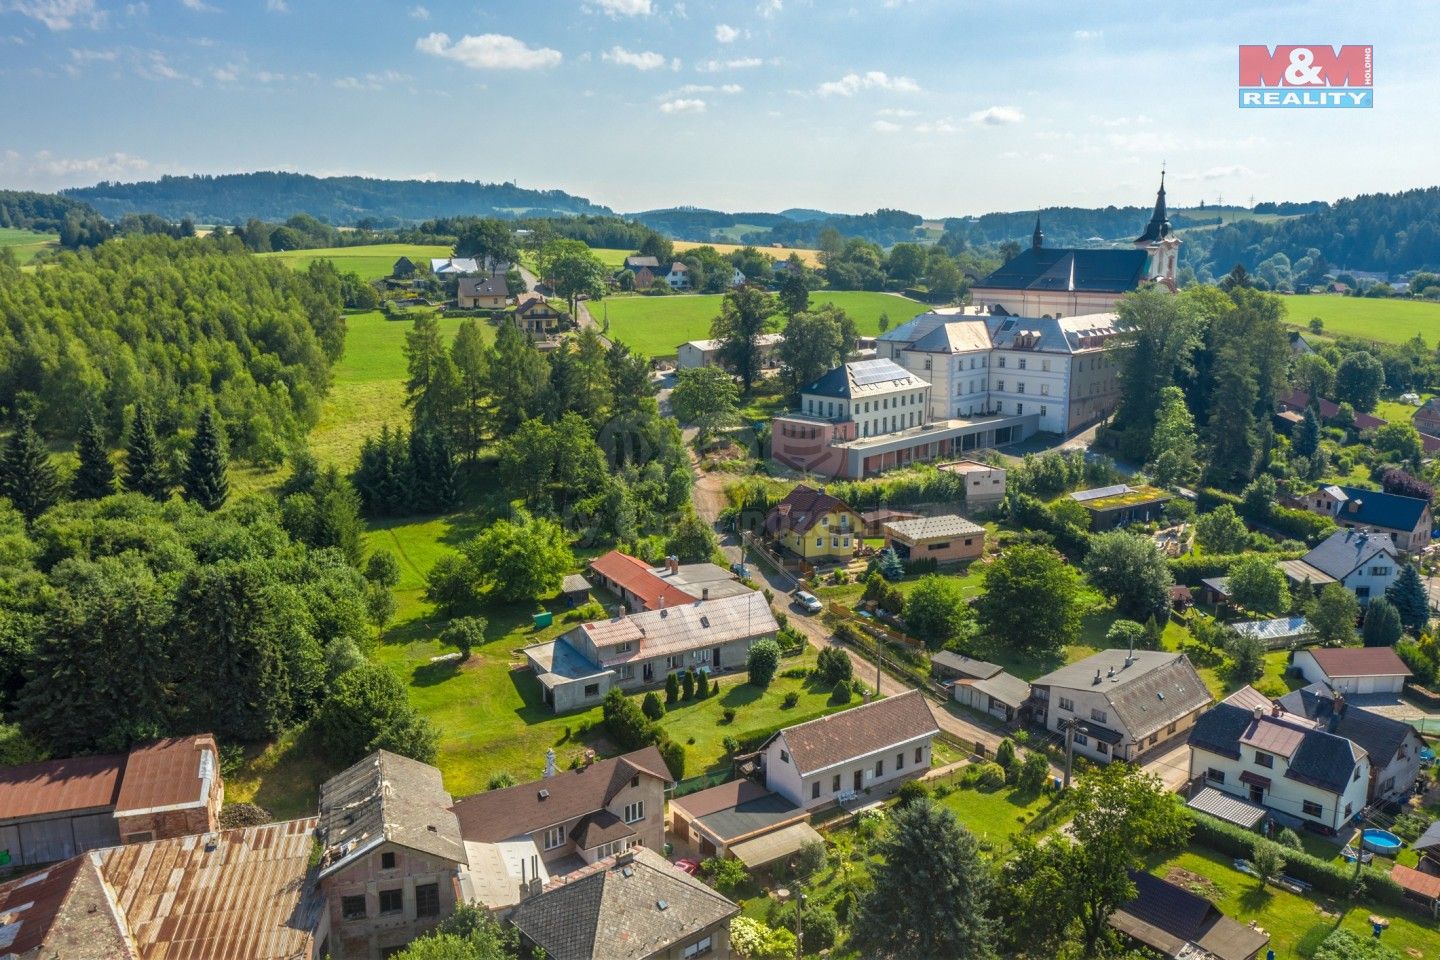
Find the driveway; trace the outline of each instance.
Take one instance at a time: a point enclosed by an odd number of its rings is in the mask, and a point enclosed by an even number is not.
[[[1144,772],[1156,775],[1164,782],[1166,789],[1172,792],[1180,792],[1190,780],[1191,747],[1187,743],[1182,743],[1170,750],[1147,760],[1141,767]]]

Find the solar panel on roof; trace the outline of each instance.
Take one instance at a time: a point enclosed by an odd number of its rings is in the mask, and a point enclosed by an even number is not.
[[[1072,493],[1071,498],[1079,503],[1119,495],[1130,491],[1130,486],[1123,484],[1110,486]]]
[[[903,369],[889,360],[877,359],[856,362],[850,365],[851,376],[857,386],[867,386],[879,383],[908,377],[908,373]]]

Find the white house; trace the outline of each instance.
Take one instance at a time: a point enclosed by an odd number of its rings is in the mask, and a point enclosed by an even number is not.
[[[1390,536],[1383,533],[1341,528],[1298,560],[1281,562],[1281,566],[1290,580],[1296,584],[1307,579],[1316,589],[1334,581],[1352,592],[1362,604],[1383,593],[1399,577],[1400,565],[1396,548]]]
[[[1290,716],[1280,705],[1265,706],[1269,701],[1248,686],[1202,714],[1189,734],[1192,780],[1203,780],[1207,786],[1265,807],[1283,822],[1297,826],[1309,821],[1327,832],[1340,830],[1366,803],[1371,780],[1371,763],[1366,751],[1348,739],[1318,727],[1303,717]]]
[[[1310,683],[1322,684],[1343,694],[1367,694],[1400,693],[1412,673],[1391,647],[1362,647],[1358,648],[1319,648],[1296,650],[1292,658],[1292,667]]]
[[[675,261],[671,265],[664,278],[672,289],[680,290],[689,289],[691,284],[689,272],[689,268],[683,262]]]
[[[1286,694],[1277,703],[1292,717],[1308,719],[1319,728],[1352,741],[1368,754],[1371,766],[1371,781],[1367,796],[1369,802],[1401,798],[1408,795],[1420,772],[1424,743],[1413,726],[1400,720],[1346,702],[1345,696],[1317,683]]]
[[[1075,752],[1103,763],[1116,758],[1131,761],[1184,737],[1213,698],[1186,655],[1161,651],[1129,651],[1119,649],[1102,651],[1032,681],[1030,701],[1033,717],[1047,729],[1062,735],[1073,724]]]
[[[907,778],[921,775],[930,768],[932,740],[940,732],[927,702],[918,689],[780,730],[761,748],[760,763],[768,788],[806,809],[845,799],[876,788],[886,789]]]
[[[680,370],[719,365],[723,341],[710,339],[688,341],[677,346],[677,366]],[[778,350],[784,339],[782,333],[765,333],[757,336],[756,341],[762,367],[766,369],[773,369],[779,366]]]

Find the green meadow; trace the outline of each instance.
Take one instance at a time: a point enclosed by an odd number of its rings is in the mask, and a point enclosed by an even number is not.
[[[44,233],[21,229],[4,227],[0,229],[0,248],[7,248],[11,250],[22,265],[27,264],[42,252],[54,248],[58,241],[58,235],[51,233]]]
[[[1284,295],[1288,324],[1306,332],[1311,318],[1318,317],[1323,321],[1323,334],[1334,336],[1342,335],[1399,344],[1419,334],[1432,347],[1440,340],[1440,304],[1424,301],[1369,298],[1321,294]]]
[[[708,295],[638,296],[613,297],[589,303],[590,314],[600,324],[608,317],[610,336],[649,356],[656,357],[674,357],[679,344],[691,340],[708,338],[712,321],[720,311],[723,294]],[[893,294],[874,292],[820,290],[811,294],[811,307],[831,303],[844,310],[854,319],[861,334],[873,335],[879,332],[881,314],[887,314],[892,328],[929,309],[928,305]]]
[[[330,259],[341,273],[356,272],[362,279],[371,280],[390,275],[395,261],[403,255],[418,263],[429,259],[450,257],[453,249],[448,246],[392,243],[359,246],[298,250],[257,254],[261,257],[279,260],[297,269],[303,269],[316,259]]]

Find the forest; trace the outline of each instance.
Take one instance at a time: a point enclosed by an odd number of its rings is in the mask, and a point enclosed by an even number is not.
[[[146,404],[161,435],[169,438],[194,423],[201,408],[213,403],[227,427],[234,453],[259,463],[275,463],[314,426],[329,382],[330,366],[343,352],[345,335],[340,276],[327,261],[300,272],[244,254],[239,239],[180,239],[136,236],[62,256],[40,272],[23,272],[10,258],[0,259],[0,408],[32,415],[40,431],[50,439],[74,438],[92,413],[108,441],[117,440],[137,403]]]

